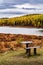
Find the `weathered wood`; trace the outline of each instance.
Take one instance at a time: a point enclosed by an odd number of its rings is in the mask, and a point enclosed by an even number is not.
[[[36,48],[40,48],[40,46],[35,46],[33,47],[29,47],[27,48],[26,46],[26,49],[31,49],[34,48],[32,49]]]
[[[32,43],[32,41],[22,41],[21,44],[26,44],[26,48],[28,48],[28,45]],[[27,49],[26,50],[26,54],[31,51]]]
[[[26,44],[26,48],[28,48],[28,44]],[[26,49],[26,53],[28,53],[28,49]]]
[[[38,54],[37,53],[36,48],[34,48],[34,55]]]
[[[31,53],[31,49],[28,49],[28,54],[30,57]]]
[[[31,53],[31,49],[33,48],[34,50],[34,55],[36,55],[37,54],[36,49],[39,48],[40,48],[40,46],[36,46],[34,47],[26,47],[26,50],[29,50],[27,52],[29,55],[30,57]]]
[[[34,54],[36,55],[37,54],[36,49],[41,47],[39,46],[29,47],[27,46],[33,42],[31,41],[24,41],[20,43],[25,44],[26,44],[26,55],[27,53],[30,57],[31,53],[31,49],[34,49]]]
[[[19,43],[23,44],[31,44],[33,42],[31,41],[23,41]]]

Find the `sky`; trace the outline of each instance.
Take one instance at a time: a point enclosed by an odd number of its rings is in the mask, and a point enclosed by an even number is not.
[[[16,17],[29,14],[43,14],[43,0],[0,0],[0,18],[7,17]]]

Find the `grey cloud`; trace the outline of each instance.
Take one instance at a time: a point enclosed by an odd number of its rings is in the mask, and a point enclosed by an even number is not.
[[[43,4],[43,0],[3,0],[3,1],[0,5],[0,9],[4,9],[11,8],[16,8],[14,7],[13,6],[13,5],[17,5],[20,4],[18,5],[26,3],[35,4]]]
[[[14,5],[19,5],[27,3],[30,4],[34,5],[34,4],[38,5],[36,4],[43,4],[43,0],[1,0],[0,3],[0,15],[2,15],[2,17],[5,13],[6,16],[11,15],[18,15],[27,14],[31,14],[33,12],[34,14],[34,12],[37,13],[36,9],[37,11],[38,9],[40,12],[38,13],[43,13],[43,11],[42,11],[39,10],[41,9],[34,8],[24,8],[24,7],[20,9],[24,10],[24,12],[22,11],[18,8],[19,10],[19,13],[18,11],[14,12],[11,11],[7,12],[6,13],[6,9],[12,9],[10,10],[15,9],[13,10],[17,9],[17,7]],[[2,9],[3,11],[3,8],[5,12],[1,12]],[[28,9],[28,13],[27,11]],[[43,10],[43,7],[42,9]],[[26,10],[26,11],[25,12],[25,10]],[[34,10],[35,11],[33,11],[33,10]]]
[[[36,8],[23,8],[21,9],[30,10],[39,10]]]
[[[17,15],[20,14],[25,14],[25,12],[0,12],[0,14],[14,14],[12,15],[17,14]]]
[[[0,9],[4,9],[13,8],[17,8],[12,6],[14,5],[12,4],[5,3],[5,4],[0,5]]]
[[[39,3],[43,4],[43,0],[4,0],[5,3],[11,3],[16,4],[14,3],[19,4],[28,3],[35,4],[39,4]]]

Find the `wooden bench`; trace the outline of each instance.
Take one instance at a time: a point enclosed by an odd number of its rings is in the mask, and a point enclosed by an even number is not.
[[[39,46],[36,46],[32,47],[28,47],[26,48],[27,52],[29,55],[30,57],[31,53],[31,49],[34,49],[34,55],[36,55],[37,54],[36,49],[41,47]]]

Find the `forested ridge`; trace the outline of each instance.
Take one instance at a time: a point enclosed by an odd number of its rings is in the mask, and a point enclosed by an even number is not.
[[[18,17],[8,18],[0,18],[0,26],[22,26],[35,27],[42,27],[43,29],[43,14],[29,14],[31,15],[26,15]]]

